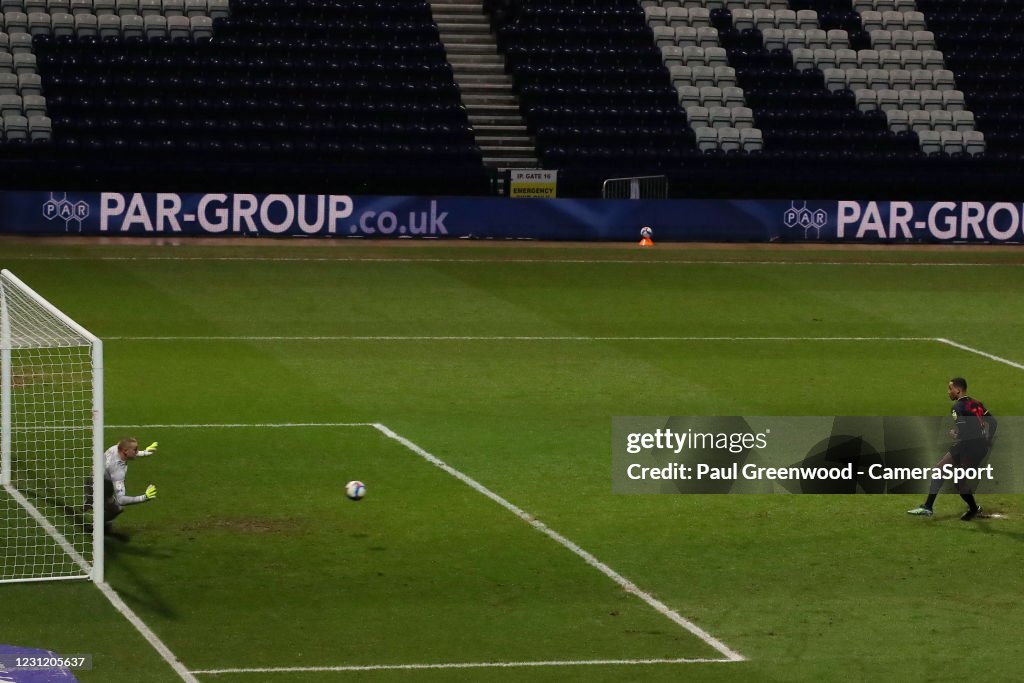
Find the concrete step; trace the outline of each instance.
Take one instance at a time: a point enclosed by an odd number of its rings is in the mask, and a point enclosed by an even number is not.
[[[443,41],[446,53],[450,56],[455,55],[485,55],[489,56],[498,54],[497,45],[492,42],[462,42],[457,40],[455,41]]]
[[[464,94],[480,94],[487,95],[496,94],[514,94],[508,84],[503,84],[499,82],[471,82],[464,86],[460,85]]]
[[[502,114],[474,113],[474,108],[467,108],[467,114],[470,124],[476,128],[491,126],[498,128],[511,127],[522,127],[522,119],[517,106],[514,114]]]
[[[485,157],[495,158],[518,157],[516,158],[531,157],[535,155],[535,148],[532,146],[520,145],[522,146],[487,147],[480,145],[481,150]]]
[[[470,122],[486,119],[493,121],[498,117],[504,120],[514,119],[521,121],[520,107],[516,105],[485,103],[477,103],[475,104],[467,105],[467,112]]]
[[[431,3],[431,11],[434,17],[444,15],[475,16],[479,15],[484,16],[482,7],[480,3],[473,3],[439,2],[437,3]]]
[[[480,113],[481,107],[507,107],[509,111],[519,112],[519,103],[517,98],[512,95],[491,95],[463,94],[461,100],[470,112]]]
[[[497,67],[504,71],[505,63],[503,58],[495,52],[488,54],[447,54],[448,61],[454,69],[468,69],[479,68],[485,70],[490,70],[495,67]]]
[[[504,137],[513,136],[518,136],[529,137],[527,126],[520,123],[494,124],[475,124],[471,121],[474,130],[478,135],[482,134],[490,136],[500,136]]]
[[[446,47],[457,45],[486,45],[490,46],[492,51],[496,51],[496,44],[489,33],[482,34],[478,33],[447,33],[441,29],[442,41]]]
[[[480,136],[479,133],[476,137],[476,142],[482,149],[505,148],[528,148],[533,149],[535,145],[534,139],[527,135],[503,136]]]
[[[437,12],[433,12],[432,17],[439,29],[444,26],[463,26],[468,27],[481,28],[487,32],[490,32],[490,23],[488,17],[482,14],[441,14]]]
[[[471,74],[460,72],[455,72],[454,76],[455,80],[460,86],[464,92],[467,92],[467,86],[474,84],[488,84],[502,87],[504,89],[511,90],[513,83],[512,77],[505,74]]]
[[[481,75],[488,74],[496,76],[500,76],[507,75],[503,64],[499,63],[453,63],[449,61],[456,76],[464,75]]]

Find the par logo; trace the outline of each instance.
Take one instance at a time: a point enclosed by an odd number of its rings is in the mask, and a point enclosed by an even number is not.
[[[73,223],[77,232],[82,233],[82,223],[90,215],[90,207],[86,201],[71,201],[64,192],[59,200],[56,193],[51,192],[49,200],[43,204],[42,211],[43,215],[48,221],[59,220],[64,222],[66,231],[71,232]]]
[[[820,239],[822,230],[828,223],[828,213],[821,209],[813,211],[807,207],[806,201],[798,208],[795,201],[791,201],[791,207],[784,213],[783,223],[789,229],[800,228],[804,229],[804,239],[809,239],[813,229],[815,238]]]

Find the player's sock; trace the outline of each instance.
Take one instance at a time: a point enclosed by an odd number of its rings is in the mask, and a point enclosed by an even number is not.
[[[970,510],[974,511],[978,510],[978,506],[974,498],[973,494],[961,494],[961,498],[968,504]]]

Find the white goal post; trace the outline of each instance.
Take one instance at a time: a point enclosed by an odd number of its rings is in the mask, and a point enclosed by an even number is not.
[[[0,271],[0,583],[68,579],[103,581],[103,342],[27,286],[7,269]]]

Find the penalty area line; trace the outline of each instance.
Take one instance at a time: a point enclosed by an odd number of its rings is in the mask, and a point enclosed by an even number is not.
[[[946,338],[933,338],[934,341],[977,355],[981,356],[988,359],[1020,370],[1024,370],[1024,364],[1019,363],[981,350],[973,347],[962,344]]]
[[[725,663],[737,660],[721,658],[678,658],[674,659],[619,659],[597,660],[564,660],[509,662],[479,662],[416,664],[317,666],[293,667],[233,668],[194,670],[190,673],[200,675],[211,675],[257,673],[298,673],[400,670],[468,669],[589,666],[624,666],[701,663]]]
[[[483,495],[489,498],[584,560],[587,564],[596,569],[620,586],[623,590],[637,597],[660,614],[686,630],[723,655],[727,661],[745,661],[744,657],[691,621],[682,616],[623,576],[572,541],[552,529],[525,511],[460,471],[449,465],[408,439],[398,434],[386,426],[380,423],[372,425],[380,432]]]

